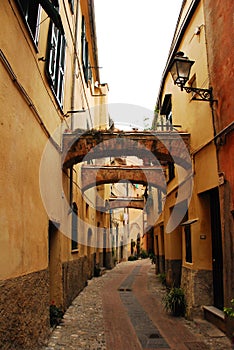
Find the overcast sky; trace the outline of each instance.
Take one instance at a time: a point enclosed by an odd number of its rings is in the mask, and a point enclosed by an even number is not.
[[[174,32],[182,3],[183,0],[94,0],[95,9],[97,40],[100,71],[101,83],[108,83],[109,87],[109,104],[115,106],[114,120],[118,122],[130,122],[141,125],[147,126],[148,121],[142,120],[150,117],[155,106],[162,74],[165,66]],[[122,108],[124,104],[129,104],[140,107],[134,107],[134,113],[129,113],[123,116],[123,110]],[[122,107],[115,107],[122,104]]]

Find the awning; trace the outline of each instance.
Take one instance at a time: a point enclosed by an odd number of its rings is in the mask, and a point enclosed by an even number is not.
[[[61,34],[65,35],[64,34],[64,31],[61,18],[59,13],[57,9],[55,7],[51,2],[52,1],[46,0],[39,0],[39,3],[58,29],[60,30]]]
[[[196,219],[191,219],[181,223],[180,226],[187,226],[192,224],[198,221],[198,218],[194,218]]]

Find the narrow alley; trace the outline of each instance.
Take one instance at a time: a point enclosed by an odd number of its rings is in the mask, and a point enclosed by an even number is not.
[[[60,325],[53,330],[47,345],[41,350],[77,350],[81,349],[104,350],[126,350],[156,349],[195,350],[227,350],[232,349],[229,339],[223,333],[210,323],[202,319],[196,319],[189,321],[184,318],[173,317],[164,311],[162,303],[162,298],[166,291],[155,272],[155,265],[151,264],[150,258],[135,261],[119,263],[113,270],[108,270],[100,277],[96,277],[88,281],[88,285],[84,289],[74,300],[70,307],[68,308]]]
[[[129,350],[152,349],[196,350],[234,350],[234,100],[232,94],[234,70],[233,20],[234,0],[204,0],[124,1],[92,0],[0,0],[0,21],[2,29],[0,36],[0,189],[0,350]],[[175,317],[164,308],[166,299],[168,308],[181,317]],[[168,42],[166,38],[173,23],[174,27]],[[172,9],[178,3],[178,13]],[[164,56],[164,43],[167,48]]]

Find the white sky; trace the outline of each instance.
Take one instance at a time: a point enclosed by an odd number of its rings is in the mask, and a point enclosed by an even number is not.
[[[116,104],[129,104],[134,105],[134,112],[123,116],[123,109],[118,109],[117,113],[111,114],[115,121],[120,122],[130,122],[141,125],[147,126],[148,121],[143,122],[144,119],[152,116],[157,97],[163,71],[165,66],[174,32],[182,3],[183,0],[94,0],[95,10],[97,40],[99,61],[100,71],[101,83],[108,83],[109,89],[109,104],[115,104],[114,108],[116,113]]]

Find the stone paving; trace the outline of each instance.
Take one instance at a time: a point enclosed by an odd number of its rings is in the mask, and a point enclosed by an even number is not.
[[[66,350],[79,349],[106,350],[106,346],[102,308],[102,300],[101,291],[105,283],[105,278],[101,277],[95,278],[89,281],[88,285],[78,296],[67,310],[60,325],[56,327],[52,333],[47,346],[44,350]]]
[[[159,304],[162,297],[165,293],[165,289],[161,284],[154,272],[154,265],[153,266],[148,259],[121,263],[112,270],[107,271],[103,276],[90,280],[87,287],[79,294],[65,313],[62,323],[53,330],[47,345],[42,350],[136,350],[144,349],[213,350],[232,350],[230,342],[224,334],[207,321],[198,319],[194,321],[188,321],[183,318],[177,318],[167,315]]]

